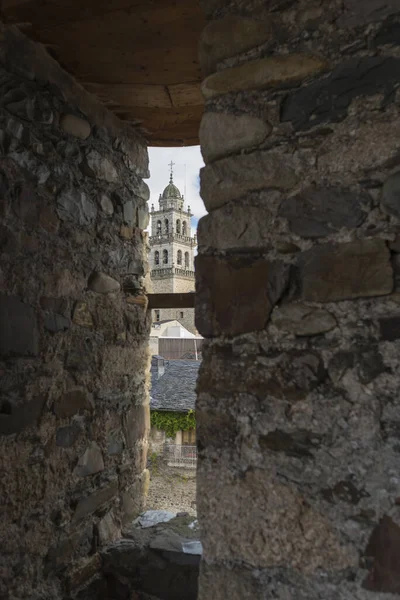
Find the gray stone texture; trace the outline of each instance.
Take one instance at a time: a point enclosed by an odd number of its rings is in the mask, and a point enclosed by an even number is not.
[[[298,178],[291,164],[290,157],[285,157],[284,162],[278,153],[258,152],[222,159],[201,169],[200,173],[201,195],[208,212],[218,208],[226,203],[240,198],[250,191],[272,188],[280,190],[289,190],[297,183]]]
[[[333,2],[303,1],[254,2],[203,0],[211,26],[208,47],[204,43],[202,62],[213,73],[204,84],[208,92],[205,113],[262,118],[273,126],[269,135],[245,156],[246,149],[230,151],[230,137],[218,139],[218,157],[205,168],[201,177],[202,196],[209,214],[201,219],[198,230],[197,287],[197,327],[206,337],[197,387],[198,513],[204,551],[201,568],[199,599],[270,600],[365,600],[399,596],[399,525],[397,464],[400,438],[399,415],[400,330],[398,237],[400,212],[398,195],[399,81],[399,4],[377,0]],[[259,59],[301,55],[306,49],[309,55],[326,59],[325,69],[298,83],[280,80],[274,88],[245,79]],[[288,278],[271,311],[261,291],[264,287],[261,275],[226,278],[227,265],[243,264],[250,254],[253,261],[281,261]],[[268,37],[258,45],[234,47],[235,31],[224,31],[223,24],[233,18],[268,22]],[[205,156],[214,143],[213,132],[204,138]],[[264,327],[253,327],[258,318]]]
[[[267,123],[259,118],[247,115],[227,115],[223,113],[208,112],[203,116],[200,127],[199,136],[203,157],[206,163],[222,158],[230,154],[238,153],[242,150],[249,148],[254,147],[263,142],[271,130],[271,126]]]
[[[12,74],[14,63],[22,57],[14,33],[2,34],[0,42],[0,248],[2,256],[0,271],[0,447],[2,515],[0,546],[7,549],[1,560],[0,597],[9,600],[69,597],[67,569],[75,586],[91,569],[82,566],[98,543],[108,543],[116,534],[110,519],[103,520],[111,510],[117,531],[123,515],[122,496],[145,468],[146,444],[142,430],[140,445],[135,438],[136,427],[131,428],[128,448],[122,433],[124,414],[139,403],[147,402],[145,376],[149,322],[144,310],[131,311],[120,286],[129,270],[147,270],[143,236],[134,235],[127,249],[119,234],[124,215],[115,210],[111,198],[122,181],[128,185],[132,197],[147,196],[147,187],[140,178],[147,173],[147,149],[141,139],[121,124],[118,134],[111,127],[106,131],[111,142],[106,146],[95,125],[100,116],[106,125],[107,113],[99,104],[93,113],[86,105],[84,120],[79,106],[71,102],[71,92],[77,84],[49,58],[40,75],[28,79]],[[131,481],[121,474],[125,465],[129,464]],[[127,154],[135,169],[125,166]],[[45,78],[58,76],[57,84]],[[129,310],[129,329],[124,315]],[[26,61],[35,54],[24,54]],[[70,87],[67,96],[63,85]]]
[[[390,294],[393,289],[393,271],[390,261],[390,254],[384,240],[374,239],[341,244],[334,244],[328,243],[317,246],[299,255],[299,276],[302,299],[319,302],[330,302],[354,298],[376,296]]]
[[[341,189],[312,187],[304,190],[299,194],[285,199],[282,203],[279,210],[279,216],[288,218],[290,230],[294,233],[305,238],[314,238],[323,237],[338,231],[342,228],[352,229],[360,226],[368,214],[362,210],[362,202],[368,204],[368,197],[359,195],[359,193]]]

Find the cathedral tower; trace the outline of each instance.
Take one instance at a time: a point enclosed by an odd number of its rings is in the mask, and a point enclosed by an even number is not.
[[[151,234],[149,240],[151,250],[149,258],[152,284],[154,293],[175,293],[190,292],[195,290],[194,262],[194,249],[196,245],[196,236],[191,236],[191,215],[190,206],[185,209],[183,196],[173,182],[173,161],[170,165],[170,182],[159,197],[159,209],[154,211],[154,204],[151,208]],[[195,333],[194,316],[194,309],[162,309],[153,311],[152,322],[176,319],[191,332]]]

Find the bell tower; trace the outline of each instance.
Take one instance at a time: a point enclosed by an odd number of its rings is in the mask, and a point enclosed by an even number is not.
[[[150,249],[149,261],[151,270],[151,277],[154,293],[180,293],[195,291],[194,260],[194,249],[196,245],[196,236],[191,235],[191,222],[192,214],[189,206],[185,209],[185,199],[173,181],[173,170],[174,164],[171,160],[169,182],[158,200],[160,209],[156,210],[151,205],[151,234],[149,239]],[[191,332],[195,333],[194,316],[194,309],[162,309],[153,311],[152,318],[154,322],[172,319],[176,319]]]

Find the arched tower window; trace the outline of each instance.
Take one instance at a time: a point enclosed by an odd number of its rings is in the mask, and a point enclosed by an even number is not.
[[[178,265],[182,265],[182,251],[180,250],[178,250],[177,255],[177,263]]]
[[[179,234],[181,233],[181,222],[179,218],[176,222],[176,233]]]
[[[158,220],[157,223],[157,234],[161,234],[162,229],[162,225],[161,220]]]
[[[154,261],[155,265],[159,265],[160,259],[159,251],[155,251],[154,257]]]
[[[169,232],[169,223],[168,219],[165,219],[165,233],[168,234]]]
[[[165,250],[163,250],[163,264],[168,264],[168,252],[165,248]]]
[[[185,252],[185,268],[189,269],[189,253],[187,252]]]
[[[183,221],[182,224],[182,235],[187,235],[187,226],[186,221]]]

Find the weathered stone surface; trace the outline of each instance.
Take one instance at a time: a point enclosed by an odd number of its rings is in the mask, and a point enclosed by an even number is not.
[[[123,428],[127,447],[130,448],[134,446],[138,441],[144,438],[147,438],[150,430],[150,412],[149,405],[139,405],[131,408],[123,417]]]
[[[281,118],[282,122],[291,121],[296,129],[304,130],[322,123],[340,121],[345,118],[352,100],[358,96],[378,94],[384,92],[388,97],[399,79],[397,75],[400,63],[400,59],[391,57],[365,57],[349,59],[335,68],[329,77],[319,80],[291,93],[282,104]]]
[[[203,96],[207,100],[231,92],[236,92],[269,88],[276,88],[283,85],[296,82],[317,74],[324,70],[327,65],[322,59],[309,55],[300,54],[296,55],[285,55],[273,56],[248,62],[236,67],[229,68],[209,76],[203,82],[201,88]]]
[[[222,251],[240,249],[263,249],[270,248],[271,244],[270,226],[273,221],[273,216],[269,208],[265,203],[258,205],[249,205],[238,202],[227,204],[200,219],[198,223],[198,248],[200,253],[217,250]]]
[[[135,218],[135,211],[132,199],[128,201],[123,204],[123,217],[124,221],[128,226],[132,226],[134,224]]]
[[[326,236],[340,230],[342,228],[356,228],[360,226],[368,214],[361,209],[362,202],[368,204],[368,198],[355,192],[333,188],[312,187],[304,190],[300,194],[285,199],[279,209],[279,216],[289,219],[289,226],[292,232],[302,237],[309,238],[316,238]]]
[[[66,114],[61,117],[60,121],[60,125],[64,132],[68,134],[83,140],[87,139],[91,133],[91,128],[89,123],[85,120],[72,114]]]
[[[73,518],[74,523],[75,522],[79,521],[86,516],[94,512],[101,506],[112,499],[118,492],[118,481],[116,480],[106,485],[87,497],[81,498],[77,504]]]
[[[400,594],[400,575],[398,567],[400,554],[400,527],[388,516],[384,516],[375,528],[372,533],[365,551],[365,556],[373,561],[369,574],[364,582],[363,587],[370,591],[394,594]]]
[[[102,211],[106,214],[110,216],[114,214],[114,208],[112,200],[106,195],[102,194],[100,198],[100,204]]]
[[[390,317],[380,319],[379,322],[381,338],[386,341],[392,341],[396,340],[400,338],[400,316],[396,316]]]
[[[61,331],[65,331],[70,328],[71,324],[70,319],[65,317],[62,315],[54,313],[48,313],[44,315],[44,325],[47,330],[53,333],[56,333]]]
[[[121,526],[114,515],[113,511],[110,511],[99,521],[98,526],[98,531],[99,541],[101,545],[107,544],[118,539],[121,535]]]
[[[73,590],[82,586],[86,583],[96,575],[100,574],[101,570],[101,559],[99,554],[95,554],[88,558],[83,559],[78,566],[75,566],[71,572],[70,570],[68,577],[68,581],[69,589]]]
[[[299,401],[305,399],[309,393],[320,386],[325,380],[327,375],[321,358],[317,353],[306,350],[292,350],[270,358],[264,357],[254,360],[254,356],[250,356],[246,359],[232,355],[229,349],[225,347],[223,351],[206,355],[198,377],[197,388],[199,393],[212,391],[213,395],[217,396],[225,395],[250,394],[259,398],[268,399],[274,398],[287,401]]]
[[[56,445],[61,447],[65,447],[65,448],[73,446],[82,432],[81,428],[78,424],[74,423],[71,425],[66,426],[58,429],[56,433]]]
[[[46,206],[40,207],[39,223],[42,228],[49,233],[55,233],[58,231],[60,222],[55,211],[54,207]]]
[[[75,305],[73,311],[73,323],[80,326],[92,328],[94,324],[93,322],[93,318],[88,307],[87,303],[82,301],[78,301]]]
[[[327,311],[323,309],[317,309],[300,303],[296,304],[285,304],[274,310],[272,314],[272,321],[274,325],[280,329],[293,333],[299,336],[306,336],[315,335],[327,332],[335,328],[337,324],[335,317]]]
[[[0,355],[7,356],[24,356],[37,355],[39,350],[39,338],[35,311],[31,306],[24,304],[18,296],[0,294]]]
[[[381,203],[385,211],[394,216],[400,218],[400,170],[389,177],[384,184],[382,191],[382,199]]]
[[[76,190],[68,190],[60,195],[57,200],[57,213],[61,220],[74,222],[83,225],[87,225],[94,221],[97,215],[97,209],[95,205],[84,192],[80,192]]]
[[[4,406],[0,415],[0,435],[8,435],[15,434],[32,425],[36,425],[40,418],[45,404],[46,399],[44,395],[34,397],[32,400],[16,406],[10,405],[8,414],[4,413]]]
[[[299,430],[287,432],[277,429],[265,435],[261,435],[259,439],[260,447],[264,450],[275,452],[282,452],[288,456],[300,458],[313,458],[312,450],[318,448],[321,442],[321,435],[305,430]]]
[[[387,17],[398,12],[398,5],[396,0],[365,0],[361,3],[356,0],[344,0],[343,4],[344,10],[344,15],[339,19],[340,26],[349,27],[360,26],[370,22],[383,20]]]
[[[146,204],[138,207],[137,206],[136,213],[136,222],[137,220],[136,226],[140,229],[144,230],[148,227],[150,218],[149,213],[148,205]]]
[[[354,242],[342,244],[336,244],[328,243],[317,246],[301,254],[299,260],[301,295],[305,300],[320,302],[329,302],[354,298],[385,295],[390,293],[393,288],[393,272],[390,262],[390,254],[384,240],[374,239],[376,240],[361,240]]]
[[[197,276],[196,291],[196,326],[200,333],[206,337],[217,336],[221,334],[233,335],[265,329],[273,307],[282,295],[288,282],[288,271],[284,264],[278,261],[274,262],[259,258],[249,257],[228,257],[224,259],[199,254],[196,258],[196,272]]]
[[[270,21],[261,21],[236,15],[228,15],[220,19],[209,22],[202,32],[199,44],[199,56],[200,64],[205,75],[207,75],[215,71],[218,63],[223,59],[232,57],[240,53],[255,47],[269,40],[272,34]]]
[[[107,443],[108,443],[107,450],[108,454],[112,456],[120,454],[124,448],[124,443],[121,429],[111,430],[108,436]]]
[[[386,371],[386,368],[381,354],[377,346],[370,345],[363,347],[358,346],[354,349],[357,360],[357,372],[362,384],[368,384],[381,374]],[[399,336],[400,334],[400,327],[399,329]],[[399,324],[400,326],[400,319]]]
[[[104,463],[102,453],[100,448],[96,442],[91,442],[89,446],[86,449],[83,455],[79,459],[75,471],[76,475],[83,477],[97,473],[104,470]]]
[[[60,418],[70,417],[78,413],[85,411],[93,411],[93,405],[89,396],[86,390],[82,388],[75,388],[64,393],[55,400],[53,408],[55,415]]]
[[[122,225],[120,229],[120,236],[124,239],[130,240],[133,236],[133,229],[134,228],[123,225]]]
[[[92,544],[92,526],[89,525],[78,531],[74,532],[69,536],[63,539],[56,545],[51,546],[46,557],[46,566],[48,570],[54,569],[70,564],[74,556],[74,555],[87,554],[90,552]]]
[[[120,283],[111,277],[104,273],[94,271],[90,276],[88,282],[88,286],[92,291],[103,294],[119,292],[120,288]]]
[[[134,483],[122,495],[122,504],[123,516],[122,520],[124,524],[130,522],[140,514],[144,507],[150,481],[150,474],[148,470],[144,470]]]
[[[91,150],[86,154],[85,160],[82,164],[82,169],[85,174],[89,176],[110,182],[115,182],[119,179],[118,173],[113,163],[107,158],[103,157],[100,153],[95,150]]]
[[[207,163],[248,148],[256,146],[262,142],[271,131],[271,126],[259,118],[248,115],[239,115],[239,116],[221,113],[208,112],[203,115],[200,127],[199,136],[202,154],[205,162]]]
[[[245,154],[222,159],[201,169],[200,174],[201,196],[209,212],[228,202],[239,198],[250,191],[268,188],[274,188],[282,190],[289,190],[296,185],[298,178],[290,162],[290,158],[276,153],[258,151],[247,155]]]
[[[359,559],[357,551],[349,544],[343,543],[340,535],[332,524],[309,503],[304,503],[302,496],[294,487],[282,483],[265,469],[252,467],[235,477],[227,468],[223,471],[215,469],[199,469],[198,480],[204,492],[198,497],[198,506],[201,517],[209,516],[201,519],[202,537],[205,555],[213,558],[215,562],[232,561],[258,568],[293,568],[309,574],[321,569],[340,569],[355,567]]]

